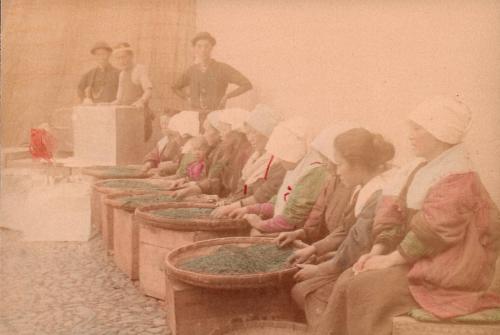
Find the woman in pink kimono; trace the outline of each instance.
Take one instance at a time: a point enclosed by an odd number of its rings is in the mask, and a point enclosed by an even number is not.
[[[446,320],[490,308],[500,308],[500,294],[488,291],[494,275],[497,256],[499,224],[499,213],[470,163],[468,156],[461,142],[470,125],[470,112],[464,104],[454,99],[437,97],[420,105],[410,117],[410,139],[416,155],[422,159],[401,170],[400,178],[396,177],[386,188],[373,225],[373,246],[370,252],[360,257],[356,264],[342,274],[336,283],[325,312],[314,333],[324,335],[366,334],[381,335],[391,334],[393,317],[407,313],[414,308],[422,308],[439,319]]]

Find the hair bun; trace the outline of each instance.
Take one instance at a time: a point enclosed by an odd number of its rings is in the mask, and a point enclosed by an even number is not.
[[[374,151],[374,155],[378,164],[380,165],[385,163],[394,158],[395,154],[395,148],[393,144],[385,140],[383,136],[379,134],[373,134],[372,144]]]

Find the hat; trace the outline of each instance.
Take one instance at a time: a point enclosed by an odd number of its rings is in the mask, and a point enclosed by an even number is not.
[[[440,96],[436,96],[423,102],[410,115],[408,119],[422,127],[437,139],[445,143],[452,144],[457,144],[462,142],[463,138],[468,131],[471,125],[471,112],[465,104],[454,98]]]
[[[297,163],[303,158],[307,151],[307,143],[309,132],[308,122],[305,118],[299,117],[294,117],[277,125],[273,131],[266,146],[266,151],[279,158],[285,161],[293,163]]]
[[[170,120],[169,125],[169,129],[176,131],[182,136],[186,135],[197,136],[199,135],[199,113],[195,111],[183,111],[174,115]]]
[[[238,108],[231,108],[218,111],[218,118],[219,122],[222,122],[230,125],[232,130],[236,130],[242,128],[250,113],[244,109]]]
[[[216,44],[216,40],[210,33],[206,32],[199,32],[199,33],[195,35],[195,36],[191,41],[191,42],[193,46],[195,45],[197,41],[202,40],[208,40],[214,47]]]
[[[273,130],[281,120],[281,117],[277,114],[269,107],[262,104],[260,104],[255,107],[253,111],[249,113],[246,124],[258,132],[267,137],[271,135]]]
[[[125,42],[121,42],[114,46],[113,51],[113,53],[119,53],[117,52],[127,51],[131,53],[133,53],[133,49],[131,47],[129,43]]]
[[[361,127],[354,123],[345,121],[341,121],[334,124],[322,130],[314,139],[311,143],[311,147],[320,153],[328,158],[332,162],[337,164],[334,157],[334,141],[337,136],[351,129]]]
[[[91,48],[90,53],[93,54],[94,54],[96,50],[101,49],[107,50],[107,51],[111,53],[113,51],[111,47],[105,42],[104,41],[100,41],[96,43],[95,43],[93,47]]]

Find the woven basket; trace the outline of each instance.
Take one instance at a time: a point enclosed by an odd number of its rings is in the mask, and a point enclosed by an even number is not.
[[[233,324],[217,329],[211,332],[210,335],[303,335],[308,334],[307,329],[307,325],[299,323],[284,321],[250,321],[246,322]]]
[[[92,186],[96,190],[101,193],[107,194],[122,193],[127,193],[131,195],[136,194],[143,194],[157,192],[168,191],[161,186],[162,181],[157,179],[133,179],[121,178],[119,179],[114,179],[100,180],[95,182]],[[115,181],[135,181],[148,184],[153,186],[152,188],[132,187],[115,187],[105,186],[109,183]]]
[[[112,166],[93,166],[91,167],[87,167],[82,170],[82,174],[87,175],[94,177],[98,179],[117,179],[115,178],[124,179],[129,179],[136,178],[134,179],[146,178],[150,177],[154,174],[141,172],[141,166],[126,166],[126,168],[130,169],[130,172],[118,173],[114,170],[118,167]]]
[[[108,195],[105,200],[104,203],[114,208],[120,208],[130,212],[134,212],[137,208],[142,206],[135,206],[127,205],[126,199],[132,196],[144,196],[167,195],[171,195],[174,193],[171,191],[166,191],[162,192],[153,192],[141,194],[132,193],[130,194],[117,193]],[[172,201],[166,201],[162,202],[152,203],[155,205],[166,204]]]
[[[154,226],[173,230],[192,231],[217,231],[242,230],[249,229],[249,226],[246,220],[240,219],[216,218],[200,218],[192,219],[178,218],[180,219],[166,217],[154,214],[153,211],[162,209],[183,208],[216,208],[215,204],[211,203],[192,202],[185,201],[181,202],[176,202],[165,204],[153,205],[141,207],[136,210],[136,216],[141,219],[144,223]]]
[[[281,270],[262,273],[226,275],[218,274],[199,273],[182,269],[177,266],[179,264],[187,260],[200,256],[208,255],[221,246],[226,245],[233,245],[245,247],[255,244],[260,244],[265,243],[274,244],[273,239],[260,237],[228,237],[202,241],[178,248],[169,253],[165,260],[165,268],[168,275],[189,284],[208,288],[225,289],[231,289],[254,288],[281,285],[282,283],[291,281],[293,276],[298,270],[295,266]]]

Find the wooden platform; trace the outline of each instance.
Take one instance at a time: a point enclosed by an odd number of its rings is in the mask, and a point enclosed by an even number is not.
[[[189,285],[173,280],[166,280],[166,308],[167,322],[173,334],[178,335],[206,335],[215,329],[237,321],[262,320],[295,320],[298,312],[290,296],[291,284],[280,288],[273,287],[257,289],[233,290],[218,290],[201,288]]]
[[[134,213],[120,208],[112,208],[113,226],[113,258],[116,264],[122,271],[128,275],[131,280],[139,280],[139,225],[135,219]]]
[[[445,334],[454,335],[500,335],[500,324],[485,325],[467,324],[436,323],[416,321],[414,318],[404,316],[406,317],[397,317],[393,319],[393,335],[447,335]]]

